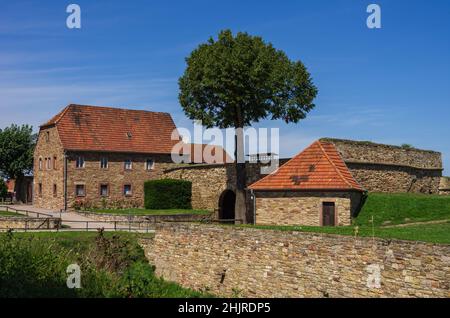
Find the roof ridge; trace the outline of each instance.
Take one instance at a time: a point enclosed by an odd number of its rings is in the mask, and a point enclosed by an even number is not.
[[[169,112],[163,112],[150,110],[140,109],[136,109],[124,108],[124,106],[105,106],[97,105],[77,104],[70,104],[66,107],[68,108],[72,107],[70,106],[87,107],[101,109],[121,110],[126,111],[145,112],[149,113],[170,114]]]
[[[328,155],[324,148],[323,149],[322,141],[318,140],[317,143],[318,143],[320,148],[326,157],[329,162],[331,163],[335,170],[341,178],[346,184],[352,188],[354,188],[346,178],[342,175],[341,171],[337,168],[335,164]],[[334,147],[335,147],[331,142],[330,144]]]

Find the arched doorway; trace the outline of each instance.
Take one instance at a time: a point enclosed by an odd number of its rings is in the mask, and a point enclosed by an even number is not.
[[[225,190],[221,195],[219,201],[219,219],[222,220],[234,220],[235,218],[235,205],[236,197],[235,193],[231,190]]]

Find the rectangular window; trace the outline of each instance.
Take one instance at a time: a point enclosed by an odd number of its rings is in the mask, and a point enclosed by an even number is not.
[[[38,194],[41,198],[42,196],[42,183],[39,183],[38,186]]]
[[[76,185],[76,196],[79,197],[84,197],[85,195],[85,185]]]
[[[85,164],[84,157],[79,156],[79,157],[76,158],[76,168],[84,168],[85,166]]]
[[[101,169],[107,169],[108,167],[108,158],[104,157],[102,157],[100,161],[100,165]]]
[[[56,170],[57,169],[56,164],[57,158],[55,155],[53,158],[53,169]]]
[[[53,196],[56,197],[57,195],[57,185],[55,184],[53,184]]]
[[[42,170],[42,158],[39,158],[39,165],[38,166],[39,170]]]
[[[125,196],[131,196],[132,194],[132,188],[131,184],[128,184],[124,185],[124,189],[123,187],[124,191],[123,192]]]
[[[51,158],[47,158],[46,160],[47,164],[47,170],[50,170],[51,168]]]
[[[45,136],[46,142],[48,142],[50,141],[50,133],[48,130],[46,133],[46,138]]]
[[[129,160],[125,160],[124,165],[124,169],[127,170],[131,170],[132,168],[132,161],[128,159]]]
[[[100,196],[105,197],[107,197],[109,195],[109,191],[108,186],[107,184],[101,184],[100,187]]]
[[[154,160],[152,159],[147,159],[146,162],[146,170],[153,170],[154,168]]]

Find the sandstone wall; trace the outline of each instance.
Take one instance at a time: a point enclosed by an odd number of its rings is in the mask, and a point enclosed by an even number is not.
[[[236,178],[235,169],[233,164],[219,165],[221,164],[211,164],[207,165],[186,165],[167,169],[164,173],[164,178],[180,179],[187,180],[192,182],[192,204],[194,209],[206,209],[211,210],[218,209],[220,195],[227,189],[235,191],[235,183]],[[261,173],[261,164],[255,163],[246,163],[247,181],[248,186],[266,175]],[[287,160],[280,160],[281,165]]]
[[[73,208],[76,202],[80,201],[89,207],[115,207],[119,208],[132,207],[143,207],[144,203],[144,182],[150,180],[161,178],[164,170],[175,165],[171,161],[170,155],[149,155],[139,154],[109,153],[105,154],[92,152],[92,153],[85,152],[81,153],[72,152],[67,154],[67,198],[68,208]],[[76,184],[85,185],[85,197],[76,197]],[[85,161],[85,168],[76,168],[76,156],[83,156]],[[109,193],[107,197],[100,196],[100,184],[108,185]],[[125,184],[131,184],[132,188],[132,195],[128,196],[124,195],[123,188]],[[104,169],[100,169],[100,161],[102,157],[108,157],[108,168]],[[153,170],[146,170],[145,166],[147,159],[153,159],[155,163]],[[125,160],[132,160],[132,170],[124,170],[124,164]]]
[[[122,215],[101,213],[87,212],[76,211],[75,213],[81,216],[88,217],[91,219],[104,222],[119,222],[126,223],[130,221],[133,222],[149,222],[153,223],[164,222],[191,222],[206,221],[211,219],[211,214],[188,214],[166,215]]]
[[[439,152],[372,143],[368,142],[324,138],[323,140],[332,142],[336,147],[355,178],[361,185],[369,191],[376,192],[393,192],[438,193],[440,177],[442,176],[442,158]]]
[[[450,177],[442,177],[440,181],[439,192],[439,194],[444,195],[450,195]]]
[[[39,229],[56,229],[61,224],[61,220],[58,218],[38,218],[16,217],[0,217],[0,230],[14,229],[19,230],[25,230],[30,229],[28,230]]]
[[[156,274],[186,287],[209,291],[220,296],[270,297],[450,297],[450,245],[443,245],[404,241],[375,239],[308,233],[276,231],[232,227],[191,224],[160,224],[157,229],[154,239],[144,239],[141,243],[150,262],[156,266]]]
[[[406,167],[383,165],[353,163],[346,163],[349,169],[356,180],[366,189],[370,192],[407,193],[405,192],[432,194],[438,194],[439,182],[442,174],[441,170],[423,170]]]
[[[361,195],[353,194],[349,192],[278,192],[275,191],[271,192],[255,192],[256,200],[256,222],[260,225],[297,225],[318,226],[322,226],[322,202],[335,202],[335,224],[341,226],[351,224],[351,218],[355,211],[356,207]]]
[[[57,210],[64,208],[64,153],[57,129],[54,127],[50,127],[39,132],[39,136],[34,153],[34,168],[33,193],[33,203],[36,207]],[[47,168],[45,158],[51,158],[51,162],[50,169]],[[39,184],[42,184],[42,194],[39,193]],[[39,169],[39,159],[41,159],[42,167],[43,168]],[[56,157],[56,164],[52,163]],[[54,193],[54,186],[56,186],[56,193]],[[47,132],[49,139],[46,138]]]

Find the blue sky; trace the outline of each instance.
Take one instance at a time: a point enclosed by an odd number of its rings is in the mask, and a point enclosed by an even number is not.
[[[392,1],[326,0],[296,1],[220,1],[105,1],[12,1],[0,0],[0,128],[13,123],[30,123],[36,128],[69,103],[117,106],[170,112],[179,127],[193,127],[184,115],[178,102],[178,80],[185,68],[184,58],[198,45],[225,28],[259,35],[287,53],[290,58],[303,60],[319,89],[316,109],[301,123],[288,125],[279,121],[258,123],[259,127],[280,127],[281,156],[293,156],[315,139],[326,136],[396,144],[408,143],[420,148],[442,151],[448,175],[450,165],[450,1]],[[80,4],[82,12],[82,29],[72,31],[66,27],[66,6],[71,3]],[[371,3],[380,4],[382,12],[382,29],[368,29],[365,22],[368,15],[365,8]]]

